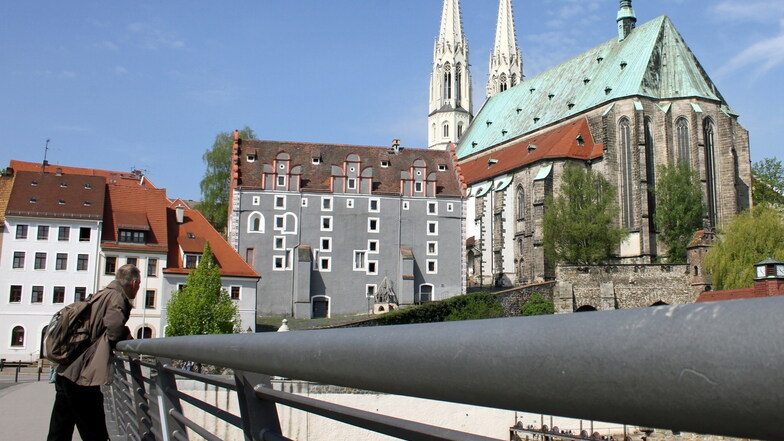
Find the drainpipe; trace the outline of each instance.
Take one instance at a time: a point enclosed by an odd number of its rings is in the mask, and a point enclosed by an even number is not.
[[[100,247],[102,228],[102,221],[97,221],[96,250],[94,266],[95,269],[94,274],[94,284],[92,292],[93,294],[99,290],[98,283],[99,279],[100,257]]]

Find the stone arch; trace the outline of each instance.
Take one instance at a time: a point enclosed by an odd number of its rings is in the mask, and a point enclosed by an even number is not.
[[[575,312],[581,312],[598,311],[598,309],[593,306],[589,304],[585,304],[587,305],[583,305],[576,309]]]

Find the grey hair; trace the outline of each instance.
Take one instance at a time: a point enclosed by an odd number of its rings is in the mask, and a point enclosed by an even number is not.
[[[127,264],[120,267],[116,272],[116,280],[124,287],[128,287],[134,281],[141,281],[141,274],[139,269],[135,265],[131,264]]]

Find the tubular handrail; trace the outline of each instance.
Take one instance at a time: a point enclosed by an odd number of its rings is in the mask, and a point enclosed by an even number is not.
[[[412,325],[256,334],[212,335],[126,341],[117,344],[120,351],[224,366],[240,371],[260,373],[374,391],[506,409],[709,434],[765,439],[781,437],[777,422],[784,413],[784,327],[780,323],[784,313],[784,298],[755,299],[574,314]]]

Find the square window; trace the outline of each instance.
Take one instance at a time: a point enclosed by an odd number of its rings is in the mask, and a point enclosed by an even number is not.
[[[86,287],[75,287],[74,290],[74,301],[84,301],[86,298]]]
[[[380,200],[378,199],[372,198],[374,199],[369,199],[368,206],[368,211],[371,212],[380,212]]]
[[[449,212],[453,212],[454,208],[454,204],[452,203],[447,203],[446,208],[448,213]]]
[[[260,196],[253,196],[252,199],[252,205],[256,206],[260,205]]]
[[[374,297],[376,293],[377,289],[377,285],[373,284],[367,284],[366,287],[366,296],[369,297]]]
[[[326,252],[330,252],[332,251],[331,244],[331,238],[329,237],[322,237],[320,240],[320,250]]]
[[[28,225],[17,225],[16,228],[16,239],[27,239],[28,233]]]
[[[25,254],[25,252],[21,251],[15,251],[13,257],[13,266],[11,266],[15,269],[20,269],[24,268]]]
[[[353,208],[354,206],[354,199],[347,199],[346,202],[346,207],[349,208]]]
[[[131,264],[135,266],[137,266],[138,260],[138,258],[134,257],[127,257],[126,260],[126,264]]]
[[[230,296],[232,300],[240,300],[241,287],[239,286],[231,286],[230,289]]]
[[[377,275],[378,273],[378,261],[368,261],[367,264],[367,274],[370,275]]]
[[[147,267],[147,276],[150,277],[157,277],[157,273],[158,259],[156,258],[148,258]]]
[[[326,272],[327,272],[331,271],[331,257],[327,256],[323,257],[319,257],[319,271]]]
[[[12,303],[20,303],[22,298],[22,286],[20,285],[11,285],[10,288],[9,302]]]
[[[321,231],[332,231],[332,216],[322,216],[321,219]]]
[[[283,215],[276,215],[274,218],[274,229],[277,230],[284,230],[285,224],[285,220]]]
[[[59,303],[64,303],[65,299],[65,287],[63,286],[57,286],[53,287],[53,298],[52,302],[56,304]]]
[[[402,204],[402,209],[405,210],[409,210],[409,203],[408,201],[404,201]]]
[[[76,270],[79,271],[85,271],[88,269],[89,257],[87,254],[78,254],[77,257],[77,266]]]
[[[55,270],[65,270],[67,269],[67,265],[68,255],[67,253],[57,253],[56,256],[56,265]]]
[[[426,273],[429,274],[437,274],[437,260],[432,259],[428,259],[426,262]]]
[[[355,271],[366,271],[365,263],[366,265],[366,251],[362,250],[354,250],[353,269]]]
[[[371,233],[378,233],[380,230],[380,220],[377,218],[368,218],[368,232]]]
[[[276,250],[284,250],[285,248],[285,237],[283,236],[275,236],[274,239],[274,244],[273,249]]]
[[[315,165],[319,165],[321,162],[321,158],[319,157],[312,157],[312,164]]]
[[[186,254],[184,257],[185,268],[188,269],[193,269],[197,267],[199,259],[199,256],[195,254]]]
[[[285,257],[283,256],[274,256],[273,259],[273,270],[277,271],[281,271],[285,270]]]
[[[60,226],[58,230],[58,240],[61,241],[68,241],[70,238],[70,227],[68,226]]]
[[[46,265],[46,260],[47,256],[45,252],[36,252],[35,255],[34,265],[34,269],[38,270],[42,270],[45,269]]]
[[[155,290],[146,290],[145,293],[145,303],[144,305],[145,309],[155,309]]]
[[[82,241],[90,241],[91,237],[91,229],[88,227],[80,227],[80,231],[79,240]]]
[[[378,240],[372,239],[374,240],[368,240],[367,251],[370,253],[377,254],[379,251],[379,240]]]
[[[427,207],[427,211],[428,215],[437,215],[438,213],[438,207],[437,202],[428,202]]]
[[[39,225],[37,231],[37,239],[40,240],[48,240],[49,234],[49,226],[43,225]]]
[[[354,178],[348,178],[347,181],[347,189],[354,190],[352,189],[356,189],[356,179]]]
[[[386,168],[389,167],[389,161],[387,160],[382,160],[381,163],[380,162],[382,168]]]
[[[275,209],[285,209],[286,205],[286,197],[284,196],[275,196],[274,205]]]
[[[32,292],[31,303],[42,303],[43,301],[44,287],[42,286],[33,286],[32,288]]]
[[[427,255],[438,255],[438,242],[434,241],[428,241],[427,244]]]
[[[255,154],[249,154],[247,155],[246,156],[246,161],[250,163],[255,162],[256,158]]]
[[[438,167],[438,171],[445,171],[447,170],[447,166],[444,164],[439,164]]]
[[[322,211],[332,211],[332,197],[322,197],[321,201]]]
[[[438,222],[436,221],[428,221],[427,226],[427,235],[437,235],[438,233]]]

